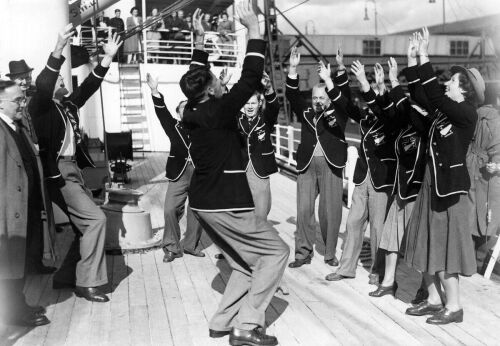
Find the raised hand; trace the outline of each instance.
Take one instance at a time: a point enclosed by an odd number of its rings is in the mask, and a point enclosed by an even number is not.
[[[158,93],[158,77],[151,77],[153,76],[149,73],[147,73],[146,78],[147,83],[151,90],[153,94]]]
[[[121,40],[120,36],[115,32],[112,37],[108,39],[107,43],[102,43],[102,47],[105,54],[111,57],[114,57],[117,53],[120,47],[123,43]]]
[[[262,84],[264,89],[265,94],[268,95],[272,93],[273,92],[273,88],[271,80],[268,74],[264,71],[263,74],[261,81]]]
[[[51,54],[56,58],[60,58],[62,53],[70,38],[73,36],[74,32],[73,24],[69,23],[71,24],[66,25],[64,29],[58,33],[58,37],[57,41],[56,46],[53,53]]]
[[[324,61],[319,61],[319,66],[318,64],[317,70],[319,77],[324,81],[331,80],[331,71],[330,64],[326,65],[322,62]]]
[[[390,57],[389,61],[386,63],[388,63],[389,71],[389,78],[391,82],[391,84],[393,88],[399,85],[398,74],[398,66],[396,60],[392,57]]]
[[[343,54],[341,45],[339,45],[337,51],[336,58],[336,62],[338,66],[338,70],[345,70],[346,68],[343,61]]]
[[[385,77],[383,67],[378,63],[377,62],[374,66],[374,73],[377,86],[379,86],[384,85],[385,81]]]
[[[300,61],[300,56],[301,56],[298,50],[297,46],[293,46],[291,50],[290,57],[289,61],[290,67],[296,68],[299,65]]]
[[[358,60],[357,60],[352,63],[351,67],[351,71],[355,76],[358,81],[361,85],[362,89],[363,92],[367,92],[369,90],[370,86],[368,82],[366,77],[364,65]]]
[[[428,30],[425,26],[422,30],[422,34],[418,33],[419,43],[419,52],[420,56],[428,56],[429,37],[430,35]]]
[[[228,73],[228,68],[226,65],[221,71],[219,78],[223,87],[227,85],[229,82],[232,76],[232,73]]]
[[[409,37],[409,41],[407,55],[408,59],[416,59],[417,57],[419,46],[418,33],[414,33]]]
[[[192,19],[192,23],[195,35],[198,36],[204,36],[205,32],[202,24],[202,20],[204,15],[201,10],[200,8],[197,8],[194,13]]]
[[[244,0],[236,5],[236,12],[242,25],[248,29],[249,39],[257,39],[261,38],[259,25],[258,18],[255,12],[252,4],[252,0]]]

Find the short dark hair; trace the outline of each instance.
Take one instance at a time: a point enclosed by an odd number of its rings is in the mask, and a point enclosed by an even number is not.
[[[477,106],[478,98],[476,94],[476,92],[469,78],[465,73],[459,72],[459,77],[458,75],[459,81],[459,86],[466,92],[463,94],[465,101],[466,101],[476,106]]]
[[[16,85],[17,84],[13,81],[9,80],[0,80],[0,93],[3,93],[6,89]]]
[[[131,8],[130,13],[131,15],[135,9],[136,10],[139,12],[139,11],[138,7],[135,7],[135,6]]]
[[[214,79],[209,67],[205,66],[190,70],[183,75],[179,83],[182,91],[187,98],[190,106],[197,104],[203,96],[206,89]]]
[[[121,10],[119,9],[115,9],[114,13],[120,12],[121,14]]]

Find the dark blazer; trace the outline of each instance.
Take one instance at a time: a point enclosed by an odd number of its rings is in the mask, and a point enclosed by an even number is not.
[[[338,74],[337,72],[335,81],[339,86],[343,95],[350,101],[346,107],[348,116],[360,124],[361,141],[358,150],[358,158],[354,173],[353,182],[357,185],[362,184],[368,176],[369,169],[372,186],[377,190],[394,186],[395,181],[396,161],[396,156],[394,148],[394,141],[397,135],[399,129],[393,124],[394,112],[390,101],[387,95],[381,96],[377,96],[372,89],[362,95],[368,106],[368,109],[361,110],[351,102],[351,92],[348,82],[348,77],[346,73]]]
[[[182,121],[189,133],[191,140],[191,154],[195,167],[189,190],[190,205],[193,210],[208,211],[227,211],[250,210],[254,208],[253,200],[247,180],[241,151],[238,124],[239,111],[253,94],[260,84],[264,67],[264,58],[266,42],[262,40],[249,40],[240,80],[234,85],[230,91],[218,99],[212,98],[208,101],[191,106],[188,104],[185,108]]]
[[[423,108],[417,107],[413,107],[409,100],[404,93],[401,86],[397,86],[389,92],[391,103],[396,110],[396,117],[395,121],[399,122],[401,130],[395,141],[395,147],[397,160],[396,181],[393,192],[398,194],[399,198],[403,200],[414,199],[417,195],[419,191],[424,177],[426,161],[427,136],[427,132],[416,127],[411,120],[413,118],[419,118],[424,115],[420,113]]]
[[[347,145],[344,134],[347,120],[347,115],[346,108],[348,101],[342,94],[337,86],[327,92],[331,102],[330,106],[323,112],[319,116],[307,102],[301,96],[299,90],[299,78],[293,79],[287,76],[286,83],[286,96],[290,103],[293,111],[302,121],[301,134],[301,141],[297,150],[297,171],[302,172],[306,170],[312,160],[315,148],[318,141],[328,163],[332,166],[338,168],[343,168],[347,160]]]
[[[152,96],[156,114],[165,132],[169,138],[171,145],[169,154],[166,165],[166,178],[170,181],[177,181],[182,175],[191,158],[190,157],[189,149],[191,144],[187,131],[184,128],[181,122],[175,119],[168,110],[165,104],[164,99],[162,94],[160,94],[161,97]]]
[[[261,115],[257,115],[256,121],[251,125],[246,117],[243,113],[239,119],[239,126],[242,143],[242,151],[244,166],[248,169],[254,169],[255,174],[261,178],[266,178],[270,175],[278,171],[274,152],[274,148],[271,139],[271,133],[274,132],[274,126],[276,123],[280,107],[279,101],[277,100],[277,96],[274,92],[269,95],[265,95],[266,103],[265,112]],[[251,167],[248,166],[251,160]]]
[[[418,68],[420,80],[431,106],[439,111],[430,113],[433,119],[429,135],[429,150],[431,158],[431,171],[437,197],[444,197],[456,194],[466,194],[470,188],[470,179],[465,160],[468,147],[473,137],[478,115],[474,106],[464,101],[459,103],[454,101],[445,95],[443,90],[438,83],[430,62],[422,65]]]
[[[44,170],[44,174],[49,183],[56,183],[59,187],[64,185],[64,181],[61,176],[57,164],[61,148],[64,140],[66,125],[69,121],[66,112],[73,114],[74,119],[79,120],[79,110],[85,103],[98,89],[108,69],[98,64],[84,81],[68,96],[63,98],[60,104],[53,101],[53,94],[60,68],[65,59],[63,57],[56,59],[51,55],[48,60],[47,64],[36,80],[37,91],[32,98],[28,106],[38,138],[41,158]],[[88,154],[82,143],[76,145],[76,160],[80,168],[89,167],[94,167],[94,163]]]

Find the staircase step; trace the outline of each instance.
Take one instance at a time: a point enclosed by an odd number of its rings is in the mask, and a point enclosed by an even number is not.
[[[128,116],[123,119],[122,120],[122,124],[141,124],[147,121],[147,117],[145,116]]]

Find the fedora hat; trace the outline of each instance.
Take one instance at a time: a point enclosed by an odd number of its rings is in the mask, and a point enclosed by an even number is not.
[[[470,68],[468,69],[457,65],[453,65],[450,70],[452,74],[461,73],[467,76],[473,87],[479,104],[483,104],[485,99],[485,84],[484,80],[479,71],[475,68]]]
[[[30,72],[34,69],[30,68],[27,64],[23,58],[22,60],[16,61],[10,61],[9,64],[9,73],[5,76],[9,77]]]

